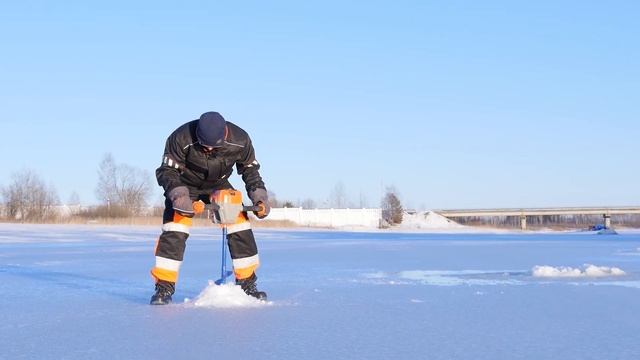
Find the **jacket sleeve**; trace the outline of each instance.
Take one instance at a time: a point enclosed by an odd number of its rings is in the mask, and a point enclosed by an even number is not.
[[[186,157],[186,150],[181,148],[177,140],[176,133],[172,133],[167,139],[161,165],[156,170],[156,176],[158,184],[164,188],[165,194],[176,187],[184,185],[180,179],[180,175],[184,168]]]
[[[249,193],[253,192],[255,189],[260,188],[267,190],[259,172],[260,165],[256,159],[254,149],[250,139],[245,147],[240,160],[236,164],[238,174],[241,175],[246,187],[246,191]]]

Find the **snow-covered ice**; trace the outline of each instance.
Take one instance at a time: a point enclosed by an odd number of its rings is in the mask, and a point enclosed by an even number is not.
[[[218,228],[193,228],[172,306],[148,306],[153,287],[149,272],[154,260],[152,252],[159,227],[107,227],[0,224],[0,359],[442,359],[640,359],[640,300],[640,256],[629,256],[640,249],[640,232],[625,232],[613,238],[584,233],[507,234],[371,232],[256,230],[262,264],[258,272],[258,288],[268,292],[269,302],[263,304],[245,296],[235,285],[213,285],[220,269],[220,234]]]

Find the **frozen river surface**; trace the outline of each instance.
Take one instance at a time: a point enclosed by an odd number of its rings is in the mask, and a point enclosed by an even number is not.
[[[147,304],[154,289],[148,272],[154,261],[152,252],[159,229],[147,227],[100,227],[0,224],[0,359],[518,359],[640,359],[640,234],[628,232],[618,236],[600,236],[584,233],[562,234],[417,234],[380,232],[368,233],[328,231],[256,230],[262,265],[258,272],[259,288],[268,292],[270,303],[236,302],[238,295],[207,283],[218,278],[220,263],[220,231],[215,228],[195,228],[189,241],[173,306],[153,307]]]

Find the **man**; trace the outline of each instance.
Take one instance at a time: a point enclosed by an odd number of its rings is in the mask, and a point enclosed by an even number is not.
[[[151,299],[151,305],[160,305],[169,304],[173,295],[184,253],[193,217],[197,210],[202,209],[202,202],[209,203],[212,192],[216,190],[233,188],[228,181],[235,165],[245,184],[247,193],[254,205],[262,205],[261,211],[255,213],[258,218],[265,218],[270,210],[266,188],[259,172],[259,164],[255,157],[254,149],[247,133],[235,124],[228,122],[217,112],[206,112],[199,119],[188,122],[175,130],[167,139],[161,166],[156,171],[157,183],[164,188],[165,202],[162,232],[158,240],[155,251],[156,261],[151,273],[155,281],[156,292]],[[245,212],[238,223],[228,226],[228,234],[227,238],[237,284],[241,286],[245,293],[258,299],[266,299],[266,293],[257,290],[255,270],[259,265],[257,246]]]

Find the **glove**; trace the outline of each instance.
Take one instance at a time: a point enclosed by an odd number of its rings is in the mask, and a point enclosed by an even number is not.
[[[204,212],[206,204],[201,200],[199,200],[192,203],[193,204],[194,214],[198,215],[199,214],[203,212]]]
[[[263,219],[268,215],[270,211],[270,207],[268,199],[268,195],[266,190],[262,188],[258,188],[253,191],[249,193],[249,197],[252,201],[254,205],[261,205],[263,209],[254,213],[259,219]]]
[[[191,217],[194,215],[193,203],[189,195],[189,189],[185,186],[179,186],[172,189],[168,194],[168,198],[171,200],[173,209],[179,213],[184,216]]]

